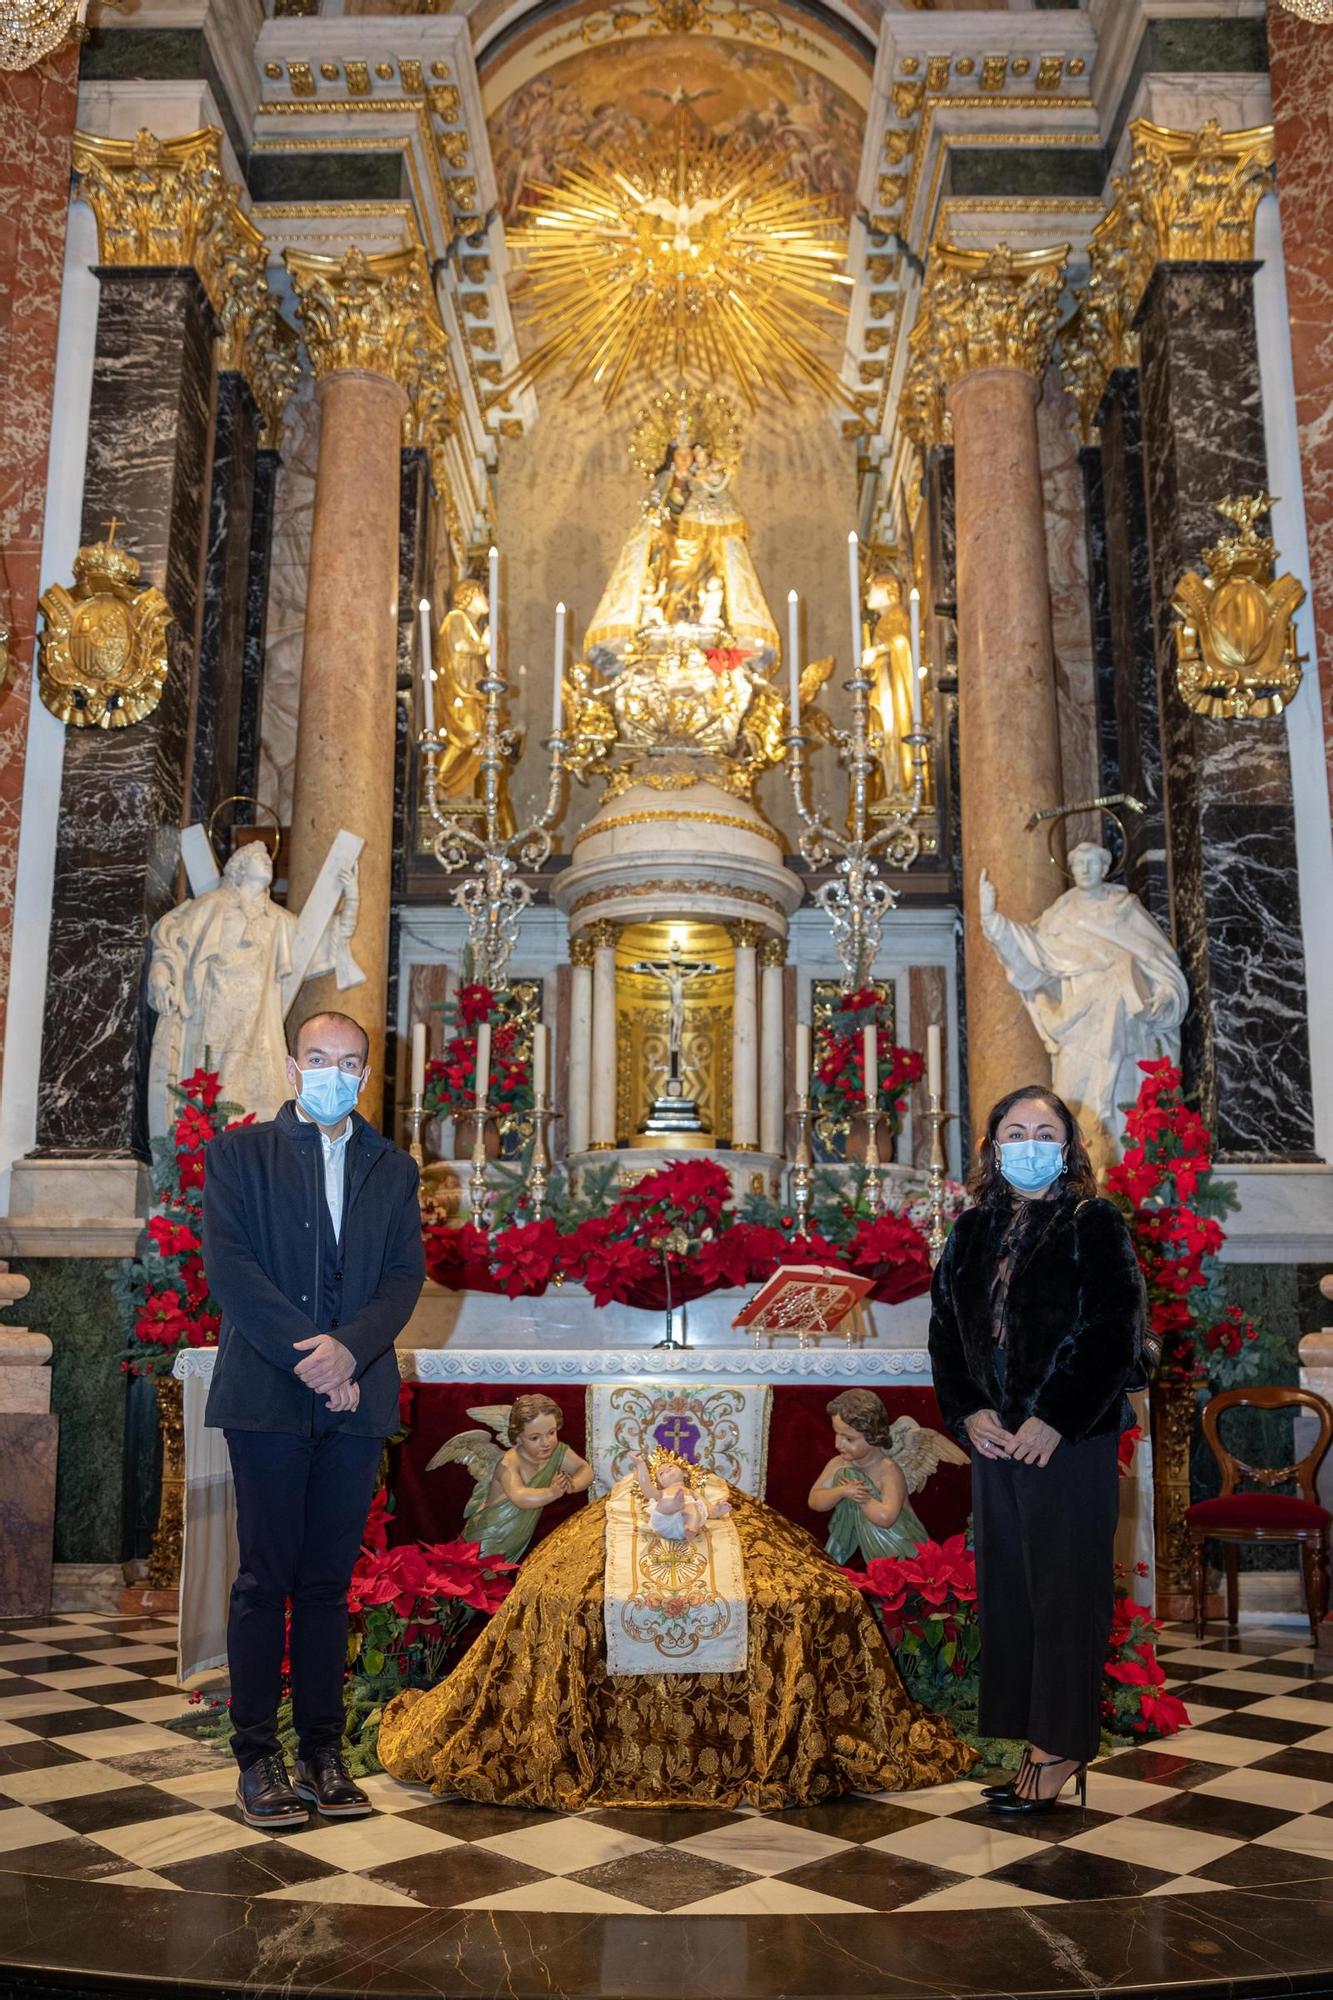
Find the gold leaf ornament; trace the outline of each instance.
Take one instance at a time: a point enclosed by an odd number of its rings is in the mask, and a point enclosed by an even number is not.
[[[1302,665],[1292,621],[1307,592],[1292,574],[1274,577],[1276,549],[1271,536],[1258,534],[1257,521],[1275,504],[1271,495],[1261,494],[1218,502],[1217,510],[1238,530],[1202,553],[1208,576],[1192,571],[1181,578],[1173,596],[1178,692],[1192,711],[1216,719],[1264,719],[1280,715],[1301,685]]]
[[[78,727],[123,728],[143,719],[158,706],[169,668],[166,635],[174,615],[156,586],[138,587],[141,563],[114,541],[117,524],[113,517],[106,541],[81,547],[74,561],[74,586],[52,585],[38,601],[44,624],[38,638],[38,682],[42,702],[61,722]]]

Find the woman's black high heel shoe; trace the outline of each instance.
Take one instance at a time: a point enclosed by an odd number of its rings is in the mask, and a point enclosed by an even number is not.
[[[1025,1749],[1020,1765],[1012,1777],[1004,1782],[981,1787],[981,1795],[986,1801],[1010,1794],[1024,1777],[1031,1763],[1030,1750]]]
[[[1016,1815],[1030,1815],[1049,1812],[1060,1802],[1060,1790],[1048,1798],[1038,1795],[1023,1795],[1012,1787],[987,1797],[988,1809]],[[1071,1775],[1076,1782],[1080,1808],[1086,1811],[1087,1797],[1087,1764],[1083,1763],[1076,1765]],[[1031,1769],[1037,1773],[1068,1761],[1064,1759],[1037,1760],[1029,1758]],[[1039,1775],[1036,1782],[1039,1789],[1041,1780]]]

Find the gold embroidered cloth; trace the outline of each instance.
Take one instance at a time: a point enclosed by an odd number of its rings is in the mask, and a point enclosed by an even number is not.
[[[480,1802],[572,1810],[593,1806],[666,1805],[775,1809],[812,1803],[852,1790],[909,1789],[958,1778],[976,1758],[943,1721],[908,1700],[879,1629],[860,1591],[826,1558],[809,1535],[757,1501],[733,1493],[734,1518],[744,1561],[748,1606],[747,1664],[744,1673],[612,1676],[607,1669],[603,1617],[605,1502],[594,1502],[539,1545],[524,1562],[509,1598],[450,1676],[431,1692],[408,1691],[389,1704],[380,1727],[379,1755],[392,1776]]]
[[[744,1565],[735,1519],[729,1515],[710,1520],[701,1534],[691,1540],[672,1541],[649,1528],[647,1507],[632,1475],[618,1482],[606,1501],[604,1613],[607,1667],[612,1675],[692,1674],[733,1674],[745,1670],[747,1617]],[[729,1497],[723,1481],[710,1477],[703,1482],[701,1496],[707,1504]]]

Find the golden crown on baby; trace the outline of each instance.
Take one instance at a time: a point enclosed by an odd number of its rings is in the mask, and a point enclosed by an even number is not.
[[[659,1482],[661,1472],[670,1467],[676,1467],[681,1471],[688,1486],[694,1486],[700,1474],[700,1468],[668,1448],[658,1446],[647,1455],[647,1463],[650,1476],[655,1484]]]

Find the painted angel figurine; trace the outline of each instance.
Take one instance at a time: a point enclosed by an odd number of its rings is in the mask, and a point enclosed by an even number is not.
[[[844,1565],[858,1550],[866,1563],[878,1558],[910,1556],[930,1536],[908,1500],[921,1490],[941,1463],[968,1464],[967,1455],[941,1432],[921,1426],[907,1414],[891,1422],[882,1399],[870,1390],[846,1390],[828,1404],[837,1450],[818,1476],[807,1499],[814,1512],[833,1514],[825,1548],[834,1561]]]
[[[476,1482],[465,1510],[461,1539],[477,1543],[481,1553],[518,1561],[526,1552],[536,1527],[538,1509],[568,1495],[586,1491],[594,1479],[591,1466],[558,1437],[563,1413],[551,1397],[536,1393],[519,1396],[512,1405],[482,1406],[468,1410],[467,1415],[490,1428],[461,1432],[448,1439],[427,1464],[428,1471],[448,1463],[463,1463]]]
[[[697,1469],[669,1450],[657,1449],[646,1460],[641,1453],[632,1453],[629,1460],[648,1510],[649,1529],[668,1541],[688,1541],[703,1533],[709,1519],[723,1517],[731,1511],[724,1487],[720,1496],[710,1496],[696,1480]]]

